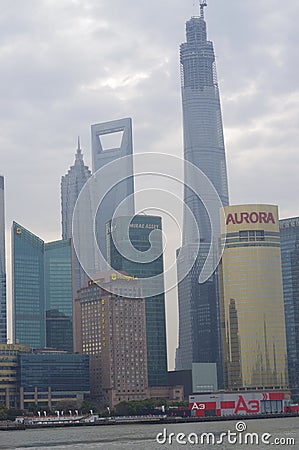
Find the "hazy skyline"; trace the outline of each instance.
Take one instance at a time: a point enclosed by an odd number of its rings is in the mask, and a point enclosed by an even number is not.
[[[1,12],[0,22],[1,94],[2,103],[0,125],[1,175],[5,176],[7,240],[10,241],[10,228],[13,219],[46,241],[60,239],[61,231],[60,192],[60,180],[74,161],[78,135],[80,135],[84,161],[91,168],[91,152],[90,125],[124,117],[133,117],[133,143],[135,152],[159,151],[179,156],[183,155],[179,54],[179,46],[185,39],[185,21],[199,12],[198,1],[165,0],[148,2],[143,0],[127,2],[99,0],[35,0],[7,2],[0,0]],[[299,134],[298,127],[299,99],[297,51],[299,3],[268,0],[257,2],[250,0],[210,0],[205,11],[209,39],[214,42],[217,70],[222,107],[231,203],[267,203],[278,204],[281,217],[299,216],[297,185],[299,163]]]

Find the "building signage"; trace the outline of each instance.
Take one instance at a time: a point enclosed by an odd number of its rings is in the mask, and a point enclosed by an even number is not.
[[[247,403],[242,395],[240,395],[238,400],[237,405],[234,411],[234,414],[244,413],[245,412],[246,414],[253,413],[259,413],[260,411],[260,402],[257,400],[249,400]]]
[[[258,212],[252,211],[254,212],[249,212],[229,213],[226,218],[226,225],[233,224],[240,224],[244,223],[253,224],[260,223],[260,224],[264,223],[266,224],[271,223],[276,224],[275,219],[273,213],[269,212]]]
[[[158,224],[148,223],[132,223],[128,226],[131,228],[138,228],[155,229],[160,229],[160,226]]]
[[[134,276],[126,275],[119,273],[112,273],[111,278],[112,281],[119,280],[133,281],[137,281],[138,279],[138,277]]]
[[[207,411],[215,411],[213,415],[221,416],[258,414],[262,412],[266,412],[266,406],[269,407],[271,412],[283,412],[287,399],[284,392],[254,392],[241,394],[231,393],[222,393],[207,395],[201,395],[189,396],[190,400],[189,407],[195,416],[200,417],[207,415]],[[267,406],[265,403],[267,400]]]

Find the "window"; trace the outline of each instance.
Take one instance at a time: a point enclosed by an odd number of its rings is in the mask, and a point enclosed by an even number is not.
[[[264,234],[264,230],[250,230],[248,231],[239,231],[239,241],[242,242],[247,241],[245,242],[252,241],[264,241],[265,239]]]

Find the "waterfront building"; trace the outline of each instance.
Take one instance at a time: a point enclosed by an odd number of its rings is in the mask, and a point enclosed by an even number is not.
[[[221,238],[226,241],[220,268],[221,278],[221,317],[225,388],[230,390],[275,389],[288,389],[286,340],[282,280],[278,210],[276,205],[238,205],[224,207],[225,219],[221,224]]]
[[[101,275],[97,280],[102,287],[91,280],[86,287],[80,289],[78,298],[76,302],[76,316],[77,330],[80,330],[80,336],[76,336],[77,351],[90,355],[91,373],[91,398],[96,400],[104,407],[113,407],[121,401],[140,400],[148,397],[146,337],[145,312],[145,302],[141,295],[139,282],[124,274],[123,277],[116,277],[115,273],[111,272]],[[126,297],[130,291],[136,294],[135,298]]]
[[[18,372],[19,362],[19,355],[22,353],[26,353],[30,351],[29,346],[10,344],[0,344],[0,403],[4,404],[8,408],[18,408],[19,406]]]
[[[126,156],[132,156],[133,152],[132,135],[132,120],[129,118],[125,118],[108,122],[91,125],[92,153],[93,174],[106,165]],[[132,158],[131,160],[122,161],[121,165],[117,168],[119,183],[115,186],[110,186],[110,181],[103,172],[101,178],[103,186],[107,186],[112,189],[107,193],[98,209],[97,220],[97,239],[100,251],[106,259],[106,223],[111,220],[117,207],[125,200],[121,210],[121,215],[134,215],[134,193],[133,166]],[[114,142],[116,138],[120,142]]]
[[[293,392],[299,393],[299,217],[294,217],[280,220],[280,234],[281,250],[282,266],[283,288],[285,312],[286,332],[288,360],[289,385]]]
[[[72,224],[75,205],[81,190],[91,176],[91,172],[84,162],[79,137],[78,139],[78,146],[75,157],[75,161],[66,174],[61,179],[61,205],[62,227],[62,239],[64,240],[72,238]],[[76,254],[74,254],[73,262],[74,268],[74,298],[79,288],[84,285],[88,279],[77,258]],[[85,221],[86,214],[90,214],[90,205],[84,205],[85,210],[80,215],[79,219],[76,224],[80,231],[79,235],[85,236],[86,219]]]
[[[4,177],[0,175],[0,344],[5,344],[7,341],[7,317],[6,294],[6,270],[5,247],[5,216],[4,193]]]
[[[190,370],[193,363],[217,363],[219,381],[221,385],[221,356],[219,310],[218,270],[203,284],[198,283],[199,275],[210,248],[212,241],[215,237],[211,235],[210,220],[204,204],[205,197],[200,180],[195,180],[185,166],[184,183],[184,202],[186,206],[184,211],[183,234],[184,260],[177,251],[177,265],[178,277],[182,280],[178,285],[179,325],[179,344],[176,354],[176,370]],[[204,16],[205,1],[200,1],[200,17],[192,17],[186,24],[186,42],[181,44],[180,49],[182,105],[183,113],[184,159],[194,165],[203,172],[214,186],[224,206],[229,203],[225,152],[219,90],[216,75],[215,56],[212,42],[207,39],[206,22]],[[197,251],[198,236],[196,236],[193,224],[188,222],[188,207],[191,211],[199,228],[200,238],[200,247]],[[181,276],[184,272],[189,259],[191,262],[195,251],[197,256],[194,265],[185,277]],[[197,185],[203,201],[189,188],[190,184]],[[218,215],[218,210],[214,212]]]
[[[55,408],[60,402],[76,402],[76,407],[80,407],[85,396],[90,393],[89,380],[89,359],[88,355],[82,355],[71,353],[42,350],[31,353],[23,353],[19,355],[18,383],[20,399],[20,409],[27,409],[34,404],[41,408],[48,406],[51,409]]]
[[[162,230],[162,222],[161,217],[146,215],[137,215],[130,221],[130,217],[117,217],[107,223],[107,258],[108,262],[114,270],[126,272],[130,275],[138,278],[142,287],[142,293],[145,298],[146,320],[147,355],[148,365],[148,380],[149,386],[158,386],[167,384],[167,359],[166,336],[165,305],[164,282],[163,274],[164,272],[163,253]],[[137,260],[132,251],[146,252],[151,247],[159,256],[148,263]],[[128,246],[128,234],[129,240],[133,247],[131,251]],[[152,295],[153,290],[157,289],[160,293]],[[127,249],[122,255],[118,249]],[[143,279],[152,279],[150,283],[146,280],[143,284]],[[160,232],[150,234],[154,230],[159,230]],[[162,275],[159,279],[155,278],[159,275]],[[127,232],[129,225],[129,235]],[[111,230],[113,226],[113,235]]]
[[[72,351],[73,347],[72,330],[73,275],[72,268],[72,248],[70,239],[47,243],[17,223],[13,221],[12,234],[12,263],[13,285],[13,339],[15,343],[27,345],[31,348],[55,347],[61,350]]]
[[[290,407],[290,397],[289,392],[280,391],[273,391],[268,389],[265,391],[241,392],[223,392],[208,394],[197,394],[189,396],[189,407],[191,412],[191,416],[196,417],[226,417],[232,420],[234,415],[236,419],[241,415],[245,418],[249,416],[259,418],[263,415],[268,415],[273,414],[273,417],[278,414],[285,414]]]

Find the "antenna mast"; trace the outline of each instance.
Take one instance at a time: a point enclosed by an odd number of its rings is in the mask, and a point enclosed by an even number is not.
[[[207,2],[203,0],[201,0],[200,3],[200,18],[204,19],[204,7],[207,7]]]

